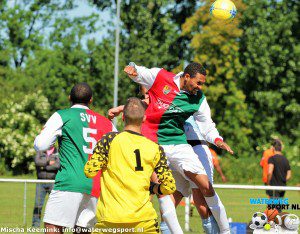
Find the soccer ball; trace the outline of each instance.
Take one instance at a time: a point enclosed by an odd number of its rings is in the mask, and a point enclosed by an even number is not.
[[[299,217],[293,214],[289,214],[285,217],[284,222],[284,226],[288,229],[293,230],[297,230],[299,226],[300,223],[299,218]]]
[[[252,225],[251,223],[250,228],[255,229],[259,228],[263,228],[265,224],[266,224],[268,220],[267,221],[267,217],[264,213],[258,212],[257,212],[253,214],[252,219]]]
[[[217,0],[211,5],[210,12],[215,18],[222,20],[230,20],[234,18],[237,13],[237,10],[233,2],[229,0]]]

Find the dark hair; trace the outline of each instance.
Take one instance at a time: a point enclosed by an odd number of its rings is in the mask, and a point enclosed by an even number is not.
[[[73,104],[79,103],[88,104],[92,97],[92,90],[88,84],[83,82],[84,83],[79,83],[74,86],[71,90],[70,95],[70,99]]]
[[[275,151],[281,151],[282,149],[282,144],[280,140],[278,139],[274,139],[273,143],[272,144],[273,148],[274,146]]]
[[[195,62],[191,63],[184,69],[183,77],[185,74],[189,74],[191,78],[195,77],[197,73],[199,73],[205,76],[206,76],[206,71],[204,67],[200,64]]]
[[[126,125],[130,124],[137,125],[141,125],[142,123],[145,111],[145,107],[143,103],[140,99],[135,97],[132,97],[128,99],[124,107],[123,113],[124,115],[124,120]]]

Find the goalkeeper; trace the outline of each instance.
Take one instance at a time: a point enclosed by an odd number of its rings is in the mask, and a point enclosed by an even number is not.
[[[157,144],[141,135],[141,127],[142,123],[145,119],[145,108],[141,100],[137,98],[129,98],[124,108],[123,116],[125,123],[124,131],[120,133],[108,133],[98,142],[93,155],[90,160],[86,163],[84,170],[86,176],[90,178],[96,175],[100,169],[103,172],[101,180],[101,195],[98,202],[97,209],[97,222],[94,233],[107,233],[112,232],[116,229],[127,229],[126,233],[142,232],[147,233],[159,233],[159,229],[157,221],[157,215],[149,198],[149,192],[159,194],[171,194],[176,190],[175,181],[170,170],[167,165],[167,161],[163,149]],[[151,175],[155,171],[161,184],[152,184],[149,189]]]

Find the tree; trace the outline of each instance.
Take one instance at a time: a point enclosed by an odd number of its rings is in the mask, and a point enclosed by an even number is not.
[[[248,8],[240,25],[244,30],[244,35],[241,39],[240,44],[240,60],[243,66],[241,74],[243,90],[246,95],[246,101],[253,119],[251,126],[253,130],[250,136],[253,140],[254,147],[265,145],[273,134],[285,139],[286,144],[291,145],[299,145],[300,127],[299,117],[300,113],[299,98],[299,77],[300,57],[299,34],[300,36],[299,13],[300,5],[299,1],[291,0],[275,1],[277,0],[264,0],[260,1],[252,0],[246,1]],[[299,149],[295,151],[291,149],[290,155],[299,156]]]
[[[35,150],[33,148],[33,142],[35,137],[42,127],[41,122],[45,122],[49,115],[49,103],[47,99],[41,92],[38,92],[33,94],[29,94],[25,96],[19,96],[11,95],[1,100],[0,105],[1,109],[0,122],[0,154],[4,156],[5,164],[8,170],[12,170],[18,174],[27,173],[34,170],[34,164],[32,158],[35,154]],[[13,102],[17,100],[19,102]]]
[[[207,84],[208,88],[204,92],[210,104],[212,111],[212,116],[217,125],[218,129],[230,144],[235,146],[234,149],[238,155],[245,155],[250,154],[249,150],[250,146],[249,141],[247,137],[251,131],[249,127],[249,115],[245,101],[245,95],[241,87],[241,82],[240,75],[242,68],[239,57],[239,40],[244,31],[238,27],[240,20],[240,16],[230,22],[225,22],[218,21],[209,15],[209,10],[211,1],[203,1],[200,7],[182,26],[183,30],[183,34],[191,37],[190,50],[194,56],[194,60],[205,65],[208,69]],[[243,11],[245,5],[240,1],[234,1],[239,11]]]

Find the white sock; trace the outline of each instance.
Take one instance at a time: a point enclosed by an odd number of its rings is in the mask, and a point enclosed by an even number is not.
[[[166,223],[170,230],[172,234],[183,234],[183,232],[178,221],[177,215],[176,214],[176,210],[171,198],[169,195],[168,195],[158,199],[161,212],[162,212],[162,217],[163,219]]]
[[[220,231],[221,234],[230,234],[230,229],[229,224],[226,213],[225,208],[217,194],[216,192],[215,195],[211,197],[205,197],[206,202],[212,213],[215,219],[218,224]]]

